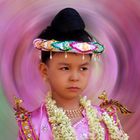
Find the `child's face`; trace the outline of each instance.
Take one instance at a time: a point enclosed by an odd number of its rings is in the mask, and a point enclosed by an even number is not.
[[[62,98],[68,99],[76,97],[80,97],[79,96],[86,87],[87,85],[90,72],[90,63],[91,59],[89,55],[85,55],[85,59],[83,60],[81,54],[68,53],[67,56],[68,54],[67,58],[64,58],[64,53],[56,53],[52,56],[54,57],[46,64],[48,65],[42,64],[40,65],[40,69],[43,76],[46,77],[49,84],[51,88],[52,92],[52,93],[54,96],[58,96]]]

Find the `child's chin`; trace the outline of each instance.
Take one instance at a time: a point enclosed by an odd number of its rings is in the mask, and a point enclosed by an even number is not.
[[[81,92],[69,91],[68,93],[67,91],[66,97],[70,99],[79,97],[79,95],[83,94]]]

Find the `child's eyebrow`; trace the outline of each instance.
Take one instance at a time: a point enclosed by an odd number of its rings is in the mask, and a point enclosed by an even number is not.
[[[59,63],[57,64],[59,65],[71,65],[68,63],[61,62]]]
[[[88,62],[86,62],[82,64],[79,66],[89,65],[91,63]]]

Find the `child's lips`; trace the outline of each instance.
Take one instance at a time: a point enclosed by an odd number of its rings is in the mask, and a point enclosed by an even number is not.
[[[71,91],[75,92],[80,90],[80,88],[75,86],[70,87],[66,88]]]

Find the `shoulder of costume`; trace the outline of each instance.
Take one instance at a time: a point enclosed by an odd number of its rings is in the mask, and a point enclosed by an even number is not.
[[[126,115],[133,113],[130,111],[123,105],[118,101],[113,99],[108,100],[110,99],[108,99],[106,91],[103,91],[99,97],[98,97],[101,101],[102,99],[102,101],[99,106],[101,113],[102,114],[104,114],[105,111],[115,122],[119,127],[120,128],[121,126],[120,121],[117,114],[119,112],[121,112],[121,114]]]
[[[106,91],[103,91],[99,97],[98,97],[101,101],[102,99],[102,101],[99,106],[100,106],[101,109],[104,110],[110,114],[108,115],[113,115],[114,113],[121,112],[123,114],[127,115],[133,113],[130,111],[123,105],[118,101],[113,99],[108,100],[110,99],[108,99]]]
[[[35,129],[32,123],[32,116],[36,116],[35,114],[39,115],[41,114],[36,112],[43,112],[38,110],[42,110],[44,108],[44,104],[41,105],[41,107],[32,112],[31,112],[26,109],[21,105],[23,101],[24,100],[19,99],[21,98],[14,97],[15,99],[14,98],[15,102],[15,108],[14,106],[16,120],[18,124],[20,136],[21,136],[23,140],[39,140],[37,135],[35,131]]]
[[[98,98],[102,100],[102,103],[99,105],[100,111],[101,116],[100,121],[104,123],[107,130],[110,134],[109,138],[110,137],[117,135],[118,139],[125,139],[127,140],[129,137],[124,131],[122,127],[119,119],[117,113],[117,111],[119,111],[123,114],[129,114],[133,112],[130,111],[123,105],[117,101],[113,99],[108,100],[107,94],[104,90],[101,95]]]

